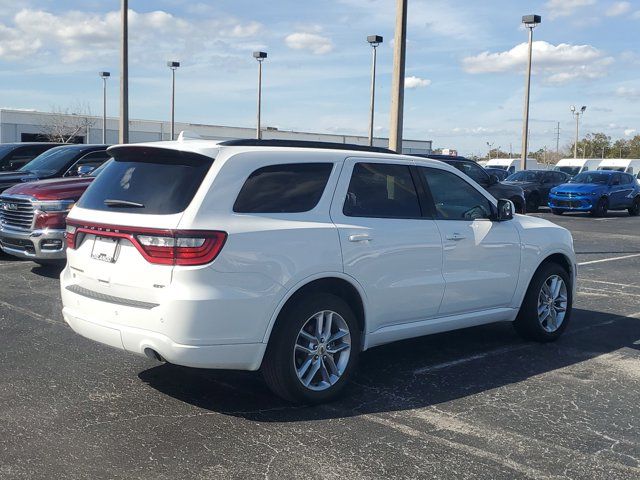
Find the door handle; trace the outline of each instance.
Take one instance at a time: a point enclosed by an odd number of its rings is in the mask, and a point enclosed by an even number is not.
[[[349,242],[367,242],[372,240],[372,238],[367,234],[353,234],[348,237]]]
[[[454,233],[450,235],[445,236],[447,240],[459,241],[462,240],[466,238],[465,236],[458,233]]]

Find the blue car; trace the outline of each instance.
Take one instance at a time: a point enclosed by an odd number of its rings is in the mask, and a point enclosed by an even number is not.
[[[569,182],[553,188],[550,192],[548,205],[554,214],[559,215],[568,211],[589,212],[594,216],[600,217],[605,216],[608,210],[622,210],[627,209],[630,215],[637,217],[640,213],[640,186],[632,175],[615,171],[589,171],[578,174]]]

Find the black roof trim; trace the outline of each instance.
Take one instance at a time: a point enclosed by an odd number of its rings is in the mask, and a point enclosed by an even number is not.
[[[408,154],[411,156],[439,160],[444,161],[449,160],[464,161],[468,161],[476,163],[475,161],[462,156],[454,155],[432,154]]]
[[[268,147],[287,147],[300,148],[329,149],[344,150],[361,151],[390,154],[397,154],[396,152],[386,148],[343,143],[327,142],[292,140],[268,139],[237,139],[224,141],[219,143],[220,146],[245,146]]]

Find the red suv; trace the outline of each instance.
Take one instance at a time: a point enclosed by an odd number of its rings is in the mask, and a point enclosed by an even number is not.
[[[64,234],[67,214],[97,175],[104,169],[108,162],[105,163],[85,176],[37,181],[19,184],[12,187],[0,194],[0,248],[6,253],[42,264],[56,263],[66,258]]]

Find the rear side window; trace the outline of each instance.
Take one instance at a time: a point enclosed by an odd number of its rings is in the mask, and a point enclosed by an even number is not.
[[[233,211],[237,213],[298,213],[312,210],[318,203],[323,193],[333,167],[333,163],[298,163],[294,164],[283,164],[266,166],[254,171],[245,182],[234,204]]]
[[[408,165],[368,163],[357,163],[354,167],[343,209],[345,216],[359,217],[390,218],[417,218],[422,216],[417,192]]]
[[[133,147],[124,152],[114,151],[115,161],[109,162],[101,173],[92,183],[78,202],[79,207],[95,210],[150,214],[172,214],[184,211],[190,203],[213,162],[212,158],[200,155],[168,150],[148,149],[138,152]]]

